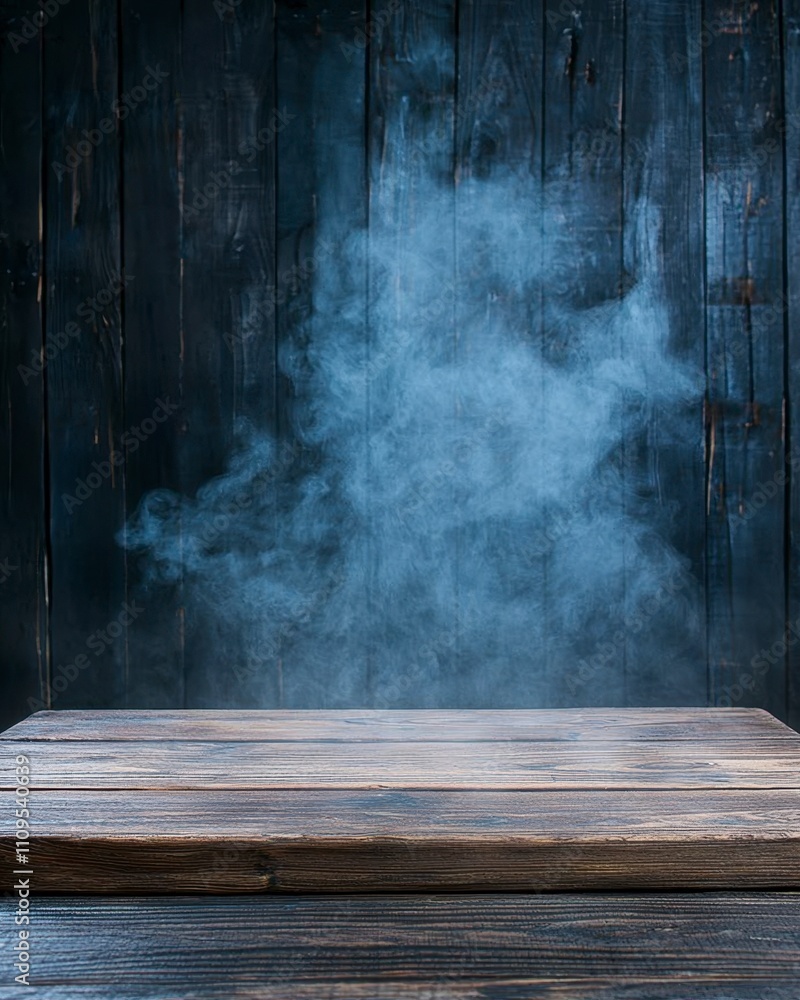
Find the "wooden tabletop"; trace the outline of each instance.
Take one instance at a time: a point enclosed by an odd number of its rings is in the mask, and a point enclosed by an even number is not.
[[[41,712],[3,734],[0,770],[4,815],[13,815],[14,759],[20,753],[30,759],[31,839],[38,891],[121,893],[295,891],[462,891],[800,888],[800,737],[763,711],[746,709],[550,710],[544,711],[293,712],[289,711]],[[13,860],[13,836],[5,824],[0,839],[4,860]]]

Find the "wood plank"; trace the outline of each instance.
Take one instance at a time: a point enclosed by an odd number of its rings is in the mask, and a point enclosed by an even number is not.
[[[0,633],[3,637],[5,685],[0,724],[4,727],[47,701],[48,669],[48,614],[45,565],[48,559],[45,484],[45,381],[41,368],[43,343],[42,291],[41,172],[42,142],[42,54],[40,42],[24,39],[20,33],[36,8],[30,3],[10,11],[5,4],[0,11],[0,265],[0,411],[0,561]]]
[[[591,709],[577,710],[499,711],[398,710],[383,712],[368,710],[330,711],[201,710],[127,711],[122,710],[39,712],[0,734],[3,740],[171,740],[245,742],[306,740],[360,742],[395,740],[436,742],[441,741],[642,741],[750,741],[761,738],[797,740],[797,734],[761,709]]]
[[[259,809],[245,808],[230,792],[226,801],[191,801],[189,793],[169,792],[171,802],[156,802],[154,794],[125,793],[132,806],[152,807],[166,830],[179,805],[199,820],[196,828],[153,836],[153,828],[120,834],[118,825],[106,832],[87,823],[76,831],[70,823],[73,809],[85,804],[118,816],[107,795],[104,802],[87,800],[88,793],[71,793],[63,811],[62,832],[56,823],[37,829],[33,858],[38,892],[161,894],[165,892],[198,892],[214,894],[275,892],[500,891],[528,892],[747,889],[800,889],[800,839],[796,836],[797,801],[783,821],[776,815],[772,832],[758,833],[760,820],[738,826],[738,836],[722,830],[724,822],[739,824],[740,815],[720,816],[715,835],[699,820],[695,830],[630,834],[625,825],[630,815],[620,815],[611,834],[599,822],[592,836],[576,838],[567,823],[574,804],[565,802],[557,832],[529,832],[547,804],[529,804],[528,832],[524,834],[500,826],[496,832],[464,832],[460,826],[407,833],[385,819],[385,803],[373,803],[375,818],[363,795],[354,804],[331,794],[323,801],[306,792],[328,822],[327,830],[319,832],[319,820],[276,834],[271,827],[275,810],[293,805],[274,793]],[[244,828],[229,834],[199,834],[204,808],[210,805],[212,817],[226,807],[243,808]],[[330,835],[337,806],[365,808],[364,827],[352,824],[349,834]],[[464,823],[483,817],[489,828],[494,818],[487,815],[491,806],[510,806],[500,796],[470,812],[458,814]],[[14,861],[14,843],[6,834],[0,840],[0,855],[10,871]],[[45,808],[48,819],[59,814],[47,792],[36,792],[32,801]],[[582,802],[575,815],[591,816],[606,803]],[[659,817],[665,827],[675,803],[665,799]],[[447,808],[447,802],[417,802],[413,795],[410,802],[432,808],[442,803],[446,817],[457,810]],[[639,819],[653,824],[653,813],[642,819],[649,806],[639,803]],[[397,818],[403,822],[411,816],[410,808]]]
[[[155,847],[167,841],[180,842],[192,836],[223,848],[236,841],[265,844],[322,839],[332,842],[368,837],[417,841],[439,837],[476,842],[501,838],[534,844],[567,840],[574,846],[613,841],[666,846],[695,840],[707,843],[799,840],[800,792],[796,789],[747,791],[726,789],[671,791],[549,790],[545,792],[470,791],[318,790],[228,790],[158,791],[137,789],[114,797],[103,790],[36,791],[36,837],[42,839],[137,840],[151,835]],[[3,791],[1,801],[10,803],[13,793]]]
[[[787,406],[786,453],[786,472],[788,476],[787,536],[785,540],[787,563],[787,625],[790,629],[800,621],[800,499],[800,486],[798,479],[800,449],[800,400],[792,385],[800,369],[800,123],[796,110],[800,104],[800,5],[797,0],[784,0],[782,5],[784,58],[784,120],[780,125],[783,135],[785,162],[785,253],[786,297],[782,303],[776,303],[772,326],[782,326],[786,337]],[[776,640],[787,644],[787,716],[791,726],[800,727],[800,653],[795,633]],[[771,666],[770,661],[780,657],[781,649],[779,644],[774,652],[769,649],[764,666]]]
[[[54,999],[112,994],[118,998],[185,996],[206,997],[395,1000],[414,997],[483,998],[487,1000],[531,1000],[535,998],[670,1000],[757,1000],[794,1000],[800,964],[800,902],[794,893],[698,895],[408,896],[215,899],[37,899],[32,982]],[[0,900],[3,917],[10,922],[15,902]],[[1,986],[0,996],[17,996],[10,986]]]
[[[681,591],[649,618],[646,628],[627,632],[625,654],[630,665],[626,699],[627,704],[704,704],[707,699],[707,658],[704,595],[705,505],[702,409],[704,359],[704,284],[702,59],[697,47],[703,5],[660,2],[626,4],[623,157],[623,200],[624,271],[626,283],[643,282],[651,299],[652,319],[662,326],[665,361],[661,376],[667,386],[689,373],[696,385],[683,396],[670,390],[665,398],[645,404],[647,414],[637,433],[625,441],[626,501],[628,514],[655,531],[667,544],[644,565],[666,580],[682,561],[685,567]],[[636,617],[635,598],[642,599],[630,566],[628,573],[629,616]],[[588,149],[601,148],[607,137],[593,135]]]
[[[546,426],[541,380],[541,184],[543,57],[542,47],[544,6],[532,0],[503,0],[490,4],[466,0],[457,4],[458,26],[455,126],[455,274],[456,449],[443,477],[453,479],[455,501],[447,505],[452,519],[458,618],[453,647],[459,678],[445,704],[542,707],[553,702],[553,681],[544,655],[530,656],[531,649],[545,649],[548,628],[544,613],[544,559],[526,554],[522,540],[541,527],[541,435],[531,429]]]
[[[784,419],[784,324],[775,321],[775,311],[782,312],[784,299],[782,116],[779,7],[776,3],[733,5],[715,0],[705,5],[705,17],[715,26],[703,51],[705,77],[707,320],[708,396],[706,430],[710,700],[717,704],[757,704],[784,718],[786,709],[785,657],[770,665],[759,655],[784,638],[786,585],[784,570],[784,488],[780,478],[785,462]]]
[[[368,585],[368,704],[381,708],[424,707],[462,703],[461,683],[453,652],[458,634],[455,539],[449,512],[453,507],[453,483],[445,468],[454,456],[453,428],[457,402],[448,372],[455,346],[454,304],[448,291],[453,283],[455,238],[454,129],[457,18],[455,0],[378,0],[368,6],[373,36],[369,44],[367,145],[369,198],[369,331],[367,513],[369,521]]]
[[[495,742],[473,743],[377,742],[372,744],[267,742],[258,743],[163,741],[75,741],[45,744],[20,741],[7,745],[8,755],[0,765],[0,787],[12,788],[13,752],[32,758],[31,788],[175,788],[310,788],[481,789],[644,788],[800,788],[800,741],[760,739],[747,747],[731,742],[678,743],[548,742]]]
[[[181,526],[186,551],[171,556],[180,565],[189,546],[193,556],[184,575],[185,613],[185,707],[232,706],[276,699],[266,679],[220,672],[216,651],[223,643],[236,663],[247,662],[249,633],[254,623],[242,617],[245,555],[252,548],[247,513],[241,518],[243,491],[251,505],[259,503],[263,490],[253,484],[263,453],[251,448],[254,433],[264,432],[275,418],[273,293],[275,264],[274,223],[275,168],[274,149],[274,19],[272,6],[253,0],[227,5],[188,0],[182,10],[180,104],[183,199],[182,232],[182,304],[184,400],[180,464],[183,488],[193,500],[184,505]],[[252,472],[221,478],[236,451],[244,454],[239,466]],[[168,522],[163,544],[172,546],[172,525]]]
[[[122,298],[125,338],[124,398],[127,424],[137,426],[150,417],[159,398],[179,407],[144,446],[131,447],[126,456],[125,479],[126,513],[132,518],[144,496],[152,490],[181,490],[182,481],[179,457],[183,430],[181,411],[184,384],[181,278],[181,193],[180,50],[176,42],[181,32],[180,8],[175,5],[167,11],[159,0],[132,0],[121,7],[122,81],[125,93],[141,83],[152,65],[167,74],[143,105],[125,119],[122,136],[123,258],[129,280]],[[148,577],[148,562],[141,551],[126,552],[126,597],[146,611],[142,629],[131,628],[126,634],[125,705],[142,707],[184,704],[182,580],[179,572],[173,584],[157,588]],[[178,523],[174,543],[179,548],[181,527]],[[123,537],[129,540],[127,524]]]
[[[367,272],[365,248],[368,207],[366,152],[366,2],[335,4],[314,0],[306,3],[280,2],[276,5],[278,105],[289,121],[276,138],[278,165],[278,263],[276,316],[279,360],[278,453],[291,456],[283,473],[274,531],[275,545],[281,555],[282,586],[262,589],[262,598],[254,602],[252,670],[272,677],[275,705],[293,707],[332,707],[368,703],[365,638],[368,625],[354,621],[354,610],[367,606],[364,470],[367,455],[366,302]],[[311,481],[314,491],[328,490],[324,501],[313,508],[311,531],[303,517]]]
[[[587,3],[550,5],[545,10],[544,55],[545,59],[543,179],[545,268],[543,274],[544,357],[549,367],[544,389],[547,424],[542,433],[552,443],[540,475],[562,481],[564,450],[571,446],[578,450],[584,464],[568,475],[564,489],[550,500],[544,531],[547,560],[547,619],[546,673],[560,678],[557,705],[625,704],[626,692],[625,642],[609,642],[626,616],[625,569],[627,532],[619,527],[624,521],[622,421],[571,400],[562,377],[570,365],[587,365],[582,356],[588,349],[596,359],[619,358],[624,346],[599,310],[614,310],[623,291],[622,190],[623,152],[621,132],[625,47],[623,0],[591,0]],[[583,563],[588,545],[592,547],[590,577]],[[602,441],[595,433],[602,423]]]
[[[124,523],[124,467],[113,460],[125,454],[122,395],[123,365],[120,295],[125,280],[121,272],[119,204],[119,126],[123,114],[113,111],[118,94],[117,7],[76,0],[65,7],[41,29],[46,58],[44,66],[44,163],[46,251],[44,289],[47,344],[56,354],[47,364],[47,388],[52,564],[51,636],[53,669],[49,705],[60,707],[104,707],[121,703],[124,696],[125,644],[119,616],[125,614],[124,560],[113,539]],[[57,344],[66,330],[68,343],[60,350]],[[142,102],[130,95],[134,111]],[[109,625],[118,633],[109,639]]]

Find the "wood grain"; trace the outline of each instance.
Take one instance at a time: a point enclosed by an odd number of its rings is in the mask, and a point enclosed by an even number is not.
[[[115,537],[125,522],[124,469],[112,459],[127,452],[125,417],[122,390],[124,361],[120,303],[121,276],[119,143],[123,115],[113,110],[119,94],[117,6],[77,0],[61,8],[41,29],[44,48],[44,158],[45,278],[43,289],[47,345],[56,350],[47,367],[48,446],[52,564],[51,641],[51,688],[47,707],[104,707],[123,703],[125,679],[125,632],[107,643],[96,635],[118,620],[125,600],[125,564],[119,550],[112,559],[97,553],[116,546]],[[79,329],[61,350],[57,348],[59,337],[71,322]],[[99,129],[102,122],[112,125],[110,133]]]
[[[368,116],[366,124],[369,206],[368,350],[374,373],[369,379],[368,422],[369,565],[367,614],[373,619],[371,648],[367,650],[367,704],[383,708],[432,707],[442,704],[457,672],[453,651],[459,630],[454,533],[430,530],[424,513],[454,504],[453,477],[441,473],[448,454],[437,423],[456,413],[457,399],[447,381],[436,382],[437,367],[453,362],[455,343],[453,283],[455,244],[454,133],[457,19],[455,0],[408,0],[396,5],[387,0],[369,3],[368,24],[372,37],[368,51]],[[394,482],[403,483],[413,456],[424,454],[427,440],[436,441],[429,460],[412,469],[403,494],[393,495]],[[432,491],[420,516],[408,513],[409,492],[427,487]],[[437,391],[415,389],[409,403],[398,405],[397,385],[426,385],[428,379]],[[436,640],[435,629],[446,633],[421,669],[422,649]],[[432,607],[429,619],[418,610]]]
[[[757,709],[616,709],[577,709],[525,711],[513,710],[415,710],[401,711],[247,710],[49,711],[38,712],[1,734],[4,740],[143,740],[252,742],[321,741],[371,742],[376,741],[476,742],[493,741],[673,741],[751,741],[758,738],[798,740],[797,734],[765,711]]]
[[[28,755],[38,891],[159,892],[450,890],[500,889],[783,888],[800,886],[800,739],[762,712],[743,710],[662,710],[661,739],[652,739],[646,711],[541,712],[550,740],[524,738],[541,728],[538,713],[486,712],[319,713],[318,739],[311,739],[314,713],[235,713],[238,739],[196,740],[198,726],[230,727],[224,713],[206,713],[205,721],[167,712],[164,721],[140,712],[149,739],[134,739],[137,713],[103,713],[91,739],[77,739],[69,715],[42,713],[1,745],[0,776],[11,813],[14,757]],[[592,725],[576,739],[582,718],[593,719],[605,738],[591,740]],[[11,833],[0,836],[0,852],[13,858]],[[84,731],[92,732],[92,713],[75,714]],[[484,738],[466,743],[462,734],[471,724]],[[169,727],[183,727],[182,739],[167,739]],[[726,735],[718,740],[712,734],[717,718]],[[28,738],[38,725],[44,727],[42,739]],[[741,739],[733,738],[737,720],[742,720]],[[355,740],[345,738],[350,726],[359,731]],[[53,738],[60,722],[65,739]]]
[[[620,0],[592,0],[579,4],[547,4],[544,17],[543,174],[544,218],[542,236],[545,264],[543,352],[548,362],[557,368],[572,362],[584,311],[618,302],[623,289],[623,183],[622,108],[625,74],[625,4]],[[602,582],[580,607],[581,626],[576,636],[559,594],[562,581],[581,571],[579,561],[564,558],[564,552],[579,553],[581,541],[549,553],[547,607],[548,633],[545,638],[546,676],[559,676],[561,705],[626,704],[626,643],[616,644],[604,666],[575,686],[576,658],[590,659],[626,616],[624,572],[612,571],[609,579],[603,575],[606,567],[621,566],[624,560],[625,532],[615,532],[597,539],[608,543],[609,549],[593,558],[593,571]],[[625,516],[621,474],[609,485],[597,484],[603,508],[616,518]],[[546,432],[558,441],[558,398],[545,401],[545,411],[555,408]],[[599,471],[621,471],[624,454],[616,449]],[[609,334],[608,357],[620,355],[615,333]],[[616,439],[622,431],[620,422],[608,430]]]
[[[0,10],[0,280],[0,391],[2,398],[0,450],[0,633],[3,637],[5,684],[0,723],[3,727],[27,713],[37,702],[46,705],[48,613],[45,568],[48,559],[45,490],[45,378],[34,362],[42,360],[42,232],[41,228],[42,52],[39,43],[18,43],[27,18],[35,12],[35,4],[20,4],[11,10],[5,3]]]
[[[138,425],[150,416],[159,398],[183,407],[182,238],[183,184],[180,62],[181,8],[165,8],[159,0],[127,0],[121,6],[121,76],[125,92],[140,84],[151,65],[169,74],[136,112],[125,119],[120,161],[122,188],[122,251],[127,273],[133,276],[121,300],[125,332],[124,400],[128,425]],[[145,618],[126,632],[125,705],[140,708],[185,702],[183,603],[181,582],[146,592],[147,563],[139,552],[126,551],[126,597],[145,608]],[[185,484],[180,458],[184,424],[180,410],[145,443],[125,456],[125,500],[127,513],[133,514],[148,491],[159,489],[180,490]],[[153,645],[151,635],[158,634],[159,642]]]
[[[317,1000],[446,1000],[530,1000],[534,998],[660,1000],[794,1000],[800,968],[800,900],[795,893],[700,895],[422,896],[195,899],[38,899],[36,915],[37,952],[31,982],[54,999],[113,995],[117,998],[218,997]],[[9,921],[13,901],[1,900],[0,912]],[[18,995],[3,985],[0,997]]]
[[[150,741],[64,741],[43,754],[39,743],[15,742],[12,751],[28,755],[33,762],[31,788],[299,788],[495,789],[630,788],[800,788],[800,742],[760,740],[749,748],[728,742],[682,743],[577,743],[495,742],[474,743],[376,742],[370,745],[338,743]],[[9,753],[0,764],[0,786],[11,788],[13,761]]]
[[[779,5],[774,2],[742,7],[715,0],[704,7],[707,19],[716,25],[703,52],[706,87],[705,151],[708,401],[706,416],[707,515],[710,700],[718,704],[758,704],[780,715],[786,714],[786,658],[758,667],[758,653],[783,639],[786,627],[784,560],[784,489],[779,477],[784,468],[784,323],[774,321],[784,310],[782,108]]]
[[[697,410],[705,359],[702,332],[704,324],[703,123],[702,58],[696,47],[702,19],[702,4],[659,1],[625,4],[625,63],[622,190],[625,282],[650,281],[654,299],[662,298],[664,311],[655,313],[663,323],[664,351],[677,370],[680,364],[697,381],[694,394],[666,405],[650,405],[644,430],[625,443],[627,510],[635,517],[654,526],[688,562],[695,582],[704,579],[705,519],[703,427]],[[688,580],[682,590],[641,632],[630,632],[625,647],[629,665],[626,703],[643,705],[672,704],[705,704],[707,697],[705,630],[697,616],[704,603],[701,586]],[[642,212],[653,212],[645,237],[642,232]]]
[[[39,892],[155,893],[178,892],[458,891],[689,890],[720,888],[795,888],[800,886],[800,791],[767,791],[754,798],[746,792],[557,792],[541,793],[449,792],[128,791],[123,795],[82,791],[33,793],[36,884]],[[0,838],[0,857],[12,868],[14,846],[9,836]],[[12,808],[10,793],[1,793],[0,802]]]
[[[664,276],[675,352],[703,369],[710,385],[701,454],[701,413],[658,415],[626,450],[652,522],[691,563],[700,620],[708,596],[711,674],[681,629],[665,637],[663,662],[637,662],[633,643],[614,661],[609,682],[597,676],[577,692],[542,690],[549,703],[687,701],[761,704],[800,725],[797,645],[751,669],[752,658],[783,643],[785,627],[798,621],[798,490],[775,479],[792,470],[798,316],[798,12],[795,0],[754,5],[647,3],[418,2],[330,4],[187,1],[181,10],[148,0],[105,6],[72,0],[16,53],[9,36],[39,9],[37,0],[4,0],[2,252],[4,422],[1,558],[21,567],[1,591],[10,719],[22,716],[31,697],[47,704],[48,602],[51,598],[54,707],[125,705],[184,704],[334,704],[335,657],[294,663],[289,690],[276,670],[258,691],[259,668],[234,684],[230,675],[249,666],[236,627],[216,633],[198,613],[184,685],[184,594],[161,594],[147,605],[148,617],[69,684],[70,665],[138,587],[140,568],[114,540],[118,529],[150,487],[178,488],[190,493],[224,468],[238,416],[263,425],[292,408],[290,383],[276,378],[275,323],[263,314],[276,279],[276,229],[288,264],[315,239],[322,214],[363,224],[393,210],[396,244],[415,249],[419,179],[431,164],[455,193],[454,265],[443,259],[444,277],[458,272],[458,222],[470,214],[458,183],[494,171],[512,174],[526,198],[525,171],[550,189],[547,252],[563,251],[569,267],[548,283],[543,305],[591,305],[611,299],[632,270],[630,209],[643,192],[664,209]],[[67,517],[61,498],[106,459],[159,393],[183,395],[181,415],[125,460],[118,473]],[[340,654],[359,664],[343,704],[413,704],[419,694],[403,663],[383,665],[375,648],[369,684],[360,639],[347,630]],[[87,324],[35,384],[21,385],[15,365],[74,320],[81,303],[103,290],[124,264],[135,280]],[[239,143],[269,121],[280,94],[290,98],[298,131],[269,144],[197,217],[178,219],[200,190],[240,158]],[[51,167],[108,113],[115,98],[137,86],[150,60],[170,70],[171,78],[62,178]],[[545,601],[541,678],[574,671],[550,580]],[[329,321],[305,283],[278,314],[284,343]],[[449,132],[414,177],[398,158],[385,160],[383,136],[423,146],[438,124]],[[461,660],[454,689],[481,705],[498,696],[488,672]],[[579,656],[590,656],[607,633],[607,594],[577,626]],[[525,682],[527,649],[498,634],[499,662]],[[367,307],[372,291],[353,310],[353,359],[368,353]],[[542,349],[557,357],[570,333],[546,321]],[[466,582],[457,571],[452,582],[455,632],[462,624]],[[494,302],[492,319],[528,322],[522,304]],[[456,336],[467,335],[472,286],[460,288]],[[381,386],[373,414],[353,433],[366,444],[380,417]],[[429,686],[426,703],[453,704],[452,691]],[[47,526],[52,520],[53,560],[43,580]],[[261,332],[228,348],[223,339],[254,327]],[[216,651],[223,644],[233,666],[221,674]],[[349,289],[367,288],[363,267],[357,266]],[[326,279],[341,285],[338,259],[326,268]],[[424,54],[442,43],[437,69]],[[636,157],[647,148],[650,183]],[[484,72],[499,88],[481,92]],[[530,239],[533,258],[546,241]]]
[[[277,429],[281,450],[294,455],[292,478],[317,469],[326,445],[307,433],[310,414],[316,411],[315,382],[304,359],[308,352],[329,352],[333,329],[338,350],[349,359],[347,410],[335,413],[342,436],[353,442],[354,467],[349,488],[354,490],[367,452],[367,379],[361,376],[367,362],[367,268],[365,249],[368,212],[367,166],[365,149],[367,90],[366,57],[368,42],[363,30],[367,17],[365,0],[340,5],[314,0],[301,4],[281,1],[276,6],[278,103],[292,119],[276,138],[278,165],[278,301],[276,309],[279,364],[279,407]],[[350,580],[352,591],[337,604],[333,599],[345,581],[337,558],[328,563],[318,558],[308,580],[299,584],[296,597],[304,615],[275,616],[266,637],[277,652],[266,653],[255,629],[250,669],[257,686],[273,675],[277,694],[272,703],[279,707],[338,706],[367,703],[366,657],[361,629],[349,628],[333,608],[367,607],[369,598],[365,580]],[[325,643],[301,642],[317,623],[328,630],[333,619],[337,656],[330,656]],[[359,532],[342,528],[353,561],[365,562],[364,542],[351,537]],[[275,510],[276,545],[284,546],[281,531],[286,516]]]
[[[800,484],[800,400],[796,391],[791,391],[800,371],[800,217],[800,123],[796,110],[800,104],[800,3],[796,0],[784,0],[782,5],[784,58],[784,102],[785,120],[782,126],[785,158],[785,259],[786,297],[773,313],[773,328],[781,327],[786,340],[787,406],[786,449],[786,472],[789,477],[787,491],[787,536],[784,541],[787,572],[787,624],[792,625],[800,620]],[[788,721],[796,728],[800,728],[800,650],[797,642],[789,644],[786,666],[787,673]]]

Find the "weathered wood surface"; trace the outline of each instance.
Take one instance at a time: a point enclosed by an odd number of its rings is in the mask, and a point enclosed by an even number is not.
[[[177,997],[229,997],[274,1000],[447,1000],[533,1000],[537,998],[568,1000],[796,1000],[800,968],[800,897],[795,894],[755,894],[611,896],[416,896],[199,899],[195,898],[87,900],[71,898],[37,900],[32,984],[55,1000],[113,996],[119,1000]],[[1,900],[0,913],[9,922],[13,901]],[[2,985],[0,997],[18,996],[19,988]]]
[[[198,791],[33,792],[36,884],[40,892],[162,893],[166,892],[481,891],[685,890],[739,888],[797,888],[800,884],[800,791],[765,791],[757,799],[745,792],[600,792],[540,793],[339,791]],[[0,838],[0,855],[10,867],[11,841]],[[11,811],[12,796],[3,792],[0,801]]]
[[[797,740],[797,734],[765,711],[757,709],[617,709],[592,708],[576,710],[507,710],[309,711],[263,710],[61,711],[39,711],[1,734],[7,740],[219,740],[227,742],[292,741],[460,741],[664,741],[749,741],[760,738]]]
[[[800,887],[800,738],[761,711],[737,710],[655,711],[648,730],[646,712],[623,710],[542,713],[486,712],[378,713],[321,713],[315,734],[313,713],[237,713],[234,721],[212,712],[197,720],[167,712],[164,720],[142,712],[144,739],[137,739],[135,713],[102,714],[92,740],[91,713],[43,714],[16,728],[4,742],[0,776],[7,808],[12,811],[14,757],[28,756],[38,891],[338,891],[434,888],[438,890]],[[7,856],[13,845],[10,835],[0,835],[0,850]],[[604,738],[591,740],[592,723],[591,717]],[[479,736],[467,743],[463,736],[470,726]],[[235,724],[236,739],[221,738]],[[343,731],[356,723],[356,740]],[[549,739],[530,739],[543,728]]]
[[[714,3],[476,3],[451,0],[337,4],[188,3],[168,10],[153,0],[127,0],[116,8],[72,0],[17,52],[10,35],[40,9],[34,0],[5,0],[3,10],[3,190],[3,420],[10,423],[2,464],[2,559],[21,568],[1,586],[9,720],[35,706],[228,705],[415,704],[487,704],[499,695],[492,676],[459,641],[472,582],[457,559],[446,599],[453,608],[453,648],[441,653],[441,682],[421,688],[393,645],[367,650],[350,629],[338,650],[352,665],[350,690],[341,693],[335,657],[291,661],[291,650],[251,671],[241,632],[192,612],[179,585],[158,591],[141,622],[90,658],[91,669],[65,680],[93,634],[117,618],[124,600],[141,597],[142,566],[114,538],[145,492],[161,486],[189,493],[224,469],[239,416],[285,431],[296,388],[277,372],[286,345],[302,344],[332,318],[308,280],[280,280],[319,236],[335,205],[335,228],[389,226],[402,262],[416,247],[419,169],[383,152],[385,137],[436,169],[454,204],[441,218],[443,284],[458,276],[459,302],[442,327],[442,347],[468,358],[475,291],[459,259],[459,235],[477,204],[465,191],[465,180],[506,174],[520,197],[509,199],[529,228],[525,260],[565,247],[567,266],[527,303],[492,301],[486,316],[519,328],[552,357],[570,335],[547,320],[548,309],[612,301],[636,272],[631,211],[642,194],[664,213],[659,252],[675,354],[704,372],[709,388],[706,412],[657,415],[643,440],[626,440],[616,463],[625,473],[627,511],[637,508],[692,568],[701,629],[691,645],[678,627],[665,635],[665,658],[641,662],[632,636],[577,691],[560,691],[574,667],[555,614],[559,591],[542,557],[544,616],[528,624],[541,638],[535,670],[526,644],[504,633],[492,639],[527,704],[705,701],[761,705],[798,724],[797,644],[784,630],[798,621],[795,456],[798,297],[797,182],[798,18],[796,0],[746,5]],[[370,357],[368,309],[377,299],[362,265],[340,256],[325,263],[326,282],[360,298],[337,323],[352,341],[354,367]],[[170,75],[63,175],[52,168],[112,111],[113,101],[138,88],[150,65]],[[615,587],[575,626],[580,653],[590,656],[608,633],[607,610],[624,613],[632,588]],[[181,410],[139,449],[125,449],[123,434],[141,423],[162,394]],[[16,369],[75,320],[81,331],[24,387]],[[364,390],[363,422],[352,431],[364,457],[383,405],[381,378]],[[69,512],[62,501],[115,451],[124,462]],[[245,163],[240,149],[286,106],[293,123]],[[131,281],[98,311],[88,305],[123,269]],[[359,580],[366,615],[389,612]],[[220,676],[217,652],[224,644],[234,665]],[[213,195],[195,215],[195,197],[207,186]],[[401,317],[408,308],[401,284],[393,293]],[[373,559],[373,582],[392,570]],[[546,223],[534,204],[545,189]]]
[[[56,599],[50,602],[49,629],[53,654],[49,664],[49,689],[43,707],[102,707],[125,698],[125,634],[89,646],[92,635],[118,619],[125,600],[125,561],[119,548],[113,558],[95,559],[99,538],[111,546],[125,522],[124,468],[113,460],[127,451],[124,399],[120,391],[124,357],[120,310],[125,283],[120,238],[120,132],[122,117],[112,110],[119,93],[117,7],[78,0],[59,9],[58,18],[48,18],[41,32],[46,57],[43,68],[44,149],[42,166],[45,275],[41,292],[44,310],[45,343],[53,355],[45,368],[49,503],[49,582]],[[87,666],[70,677],[70,666],[81,657]]]
[[[181,7],[165,8],[159,0],[128,0],[120,6],[122,48],[122,86],[126,92],[139,85],[152,65],[167,75],[141,106],[124,120],[121,159],[122,254],[129,279],[121,304],[125,349],[122,375],[127,426],[137,426],[150,416],[159,398],[183,408],[185,338],[183,315],[183,212],[185,112],[181,103],[181,53],[175,43],[181,32]],[[160,704],[185,704],[184,645],[184,612],[180,580],[170,592],[164,587],[157,601],[146,602],[146,629],[131,627],[125,631],[125,704],[139,708]],[[150,489],[189,489],[181,458],[187,426],[180,409],[145,443],[126,453],[124,487],[125,509],[131,514]],[[141,602],[141,586],[147,567],[136,553],[123,552],[126,563],[126,597]],[[159,635],[159,642],[153,646],[148,637],[151,630]],[[186,200],[190,205],[193,192],[187,192]]]
[[[32,758],[32,789],[85,788],[262,788],[506,789],[510,790],[664,788],[800,788],[800,740],[761,740],[750,746],[730,742],[678,743],[553,742],[376,742],[368,746],[362,743],[178,741],[160,740],[144,741],[67,741],[54,745],[19,741],[11,749]],[[0,782],[5,789],[11,787],[14,765],[9,756],[0,765]]]
[[[40,167],[42,136],[42,53],[39,44],[18,46],[14,37],[35,10],[35,4],[5,5],[0,6],[0,246],[0,391],[3,401],[0,410],[0,631],[3,638],[4,695],[0,709],[0,726],[13,722],[24,712],[28,697],[46,698],[48,648],[47,584],[44,572],[47,547],[46,456],[44,413],[45,386],[42,371],[42,212]]]
[[[785,115],[782,127],[785,157],[786,207],[785,252],[786,273],[789,279],[784,298],[773,312],[774,325],[780,325],[786,337],[786,370],[790,379],[795,380],[800,376],[800,286],[793,278],[800,273],[800,119],[796,113],[800,103],[800,3],[796,0],[785,0],[782,5],[784,52],[784,93]],[[800,490],[790,485],[786,521],[788,536],[786,540],[787,622],[790,626],[800,620],[800,576],[795,569],[800,563]],[[786,469],[791,481],[800,466],[800,441],[797,430],[800,426],[800,402],[797,392],[791,392],[786,402],[787,418],[785,433]],[[800,650],[794,642],[787,651],[787,679],[788,721],[796,728],[800,728]]]
[[[784,104],[782,95],[780,5],[775,2],[736,6],[715,0],[704,7],[710,28],[703,54],[707,100],[705,127],[706,341],[708,390],[706,412],[708,640],[710,698],[720,704],[756,704],[780,713],[786,703],[786,659],[780,653],[766,669],[753,672],[752,661],[786,636],[786,570],[783,547],[787,542],[784,505],[786,401],[784,312],[785,306],[783,167]]]

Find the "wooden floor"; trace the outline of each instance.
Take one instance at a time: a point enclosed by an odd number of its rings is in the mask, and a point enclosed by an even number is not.
[[[0,767],[4,816],[14,816],[14,764],[19,753],[30,759],[32,981],[38,993],[54,1000],[153,1000],[231,997],[270,1000],[537,1000],[800,1000],[800,737],[761,710],[597,710],[534,712],[98,712],[42,712],[3,734]],[[13,832],[9,822],[0,828],[3,870],[15,869]],[[13,929],[13,893],[0,900],[0,924]],[[11,975],[0,979],[0,999],[20,995]]]

